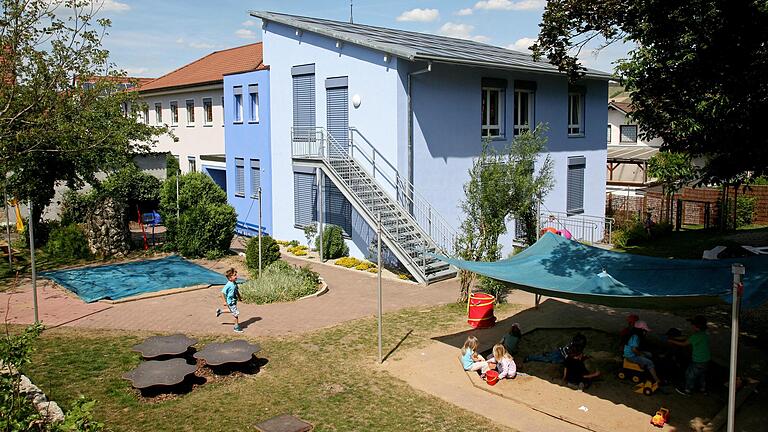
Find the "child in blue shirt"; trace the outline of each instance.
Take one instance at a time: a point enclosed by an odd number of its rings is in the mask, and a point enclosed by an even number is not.
[[[489,364],[481,355],[477,353],[478,344],[478,339],[474,336],[469,336],[462,347],[462,365],[465,371],[480,371],[483,377],[489,369]]]
[[[225,272],[228,281],[221,291],[221,295],[225,305],[234,318],[235,320],[234,332],[240,333],[243,331],[239,324],[239,312],[237,306],[237,301],[241,299],[236,281],[237,277],[237,271],[233,268],[231,268]],[[222,313],[222,309],[218,308],[216,311],[216,316],[219,317]]]

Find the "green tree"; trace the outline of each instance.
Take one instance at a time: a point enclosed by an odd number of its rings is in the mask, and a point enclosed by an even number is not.
[[[684,153],[675,153],[662,151],[653,156],[648,162],[648,175],[660,181],[662,188],[662,194],[665,198],[665,209],[666,219],[669,220],[671,213],[672,197],[683,187],[697,177],[698,171],[692,163],[690,156]]]
[[[599,41],[604,46],[620,41],[633,43],[635,48],[630,51],[627,58],[619,61],[616,72],[632,97],[635,120],[643,126],[642,136],[647,139],[661,137],[666,150],[707,157],[704,173],[709,181],[727,180],[749,170],[758,175],[768,173],[768,137],[761,128],[768,113],[768,31],[768,0],[694,0],[688,1],[650,0],[549,0],[544,13],[537,42],[532,48],[535,56],[542,56],[577,80],[584,71],[577,58],[579,52]]]
[[[465,197],[461,203],[463,218],[456,241],[456,252],[461,259],[476,261],[496,261],[501,258],[502,246],[499,241],[500,236],[507,232],[506,222],[513,217],[525,225],[527,242],[531,245],[536,239],[537,204],[553,187],[553,165],[549,156],[543,157],[537,170],[537,162],[546,146],[545,127],[540,125],[532,132],[523,133],[505,147],[503,152],[497,151],[488,140],[484,142],[480,156],[474,160],[469,173],[469,179],[464,186]],[[461,287],[459,301],[466,301],[475,277],[474,273],[461,270],[459,274]],[[502,287],[489,281],[482,281],[485,288],[494,291],[499,301],[504,301]]]
[[[18,198],[32,201],[34,205],[33,222],[38,222],[43,209],[53,199],[56,182],[65,182],[76,190],[85,183],[96,183],[95,173],[115,170],[129,163],[134,155],[148,150],[157,135],[164,132],[164,128],[151,127],[135,120],[143,105],[136,91],[127,91],[125,72],[118,70],[109,60],[109,52],[100,46],[111,21],[96,17],[101,1],[70,0],[53,2],[48,0],[0,0],[2,4],[0,40],[0,172],[12,174],[9,179],[9,190]],[[82,85],[87,81],[93,85]]]

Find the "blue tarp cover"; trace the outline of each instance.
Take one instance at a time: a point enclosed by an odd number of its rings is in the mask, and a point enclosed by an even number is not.
[[[145,293],[161,291],[167,289],[203,285],[222,285],[226,283],[226,277],[222,274],[213,271],[174,255],[161,259],[145,260],[121,264],[87,267],[65,270],[42,272],[41,276],[52,280],[78,295],[84,302],[92,302],[104,299],[116,300]]]
[[[581,244],[547,232],[534,245],[507,259],[494,262],[473,262],[439,256],[439,258],[459,268],[498,280],[518,289],[548,296],[616,307],[672,309],[730,303],[732,282],[731,264],[739,262],[745,266],[743,307],[757,307],[768,301],[768,256],[761,256],[716,260],[688,260],[659,258],[614,252]]]

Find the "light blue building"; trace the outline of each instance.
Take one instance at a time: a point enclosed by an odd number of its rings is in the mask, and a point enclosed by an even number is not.
[[[554,163],[556,186],[545,198],[541,210],[564,224],[579,218],[581,233],[574,225],[570,230],[578,237],[602,235],[601,223],[586,222],[604,217],[606,154],[605,126],[608,73],[589,70],[582,81],[573,86],[551,64],[533,61],[529,55],[475,42],[426,34],[266,12],[251,12],[252,16],[262,19],[264,60],[269,66],[270,98],[261,100],[262,107],[269,103],[269,140],[272,221],[268,229],[277,239],[301,239],[303,225],[319,222],[343,226],[353,255],[369,256],[380,217],[385,247],[418,281],[426,283],[452,275],[451,270],[431,257],[430,252],[451,252],[461,216],[459,205],[473,158],[479,155],[484,138],[503,144],[536,123],[548,124],[548,154]],[[235,156],[227,143],[228,173]],[[511,247],[514,230],[512,226],[504,246]],[[261,154],[261,166],[264,170],[267,155]],[[247,143],[250,137],[242,137],[240,142]]]
[[[270,100],[269,69],[264,69],[224,75],[224,126],[228,200],[238,214],[236,231],[248,236],[256,235],[260,225],[263,233],[271,233],[273,229],[273,185],[270,128]],[[259,195],[261,199],[261,222],[259,218]]]

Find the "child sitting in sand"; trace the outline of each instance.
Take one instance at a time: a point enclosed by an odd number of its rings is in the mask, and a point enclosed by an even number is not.
[[[588,388],[592,381],[601,375],[599,371],[589,372],[585,365],[585,361],[586,357],[582,351],[573,349],[568,354],[564,362],[563,380],[570,386],[578,387],[580,389]]]
[[[462,357],[461,359],[463,367],[465,371],[480,371],[483,377],[489,369],[488,363],[482,356],[477,353],[478,343],[478,339],[474,336],[469,336],[462,347]]]
[[[505,379],[503,378],[514,379],[517,375],[517,368],[513,358],[507,351],[503,344],[497,344],[492,348],[493,355],[488,360],[489,365],[495,364],[499,379]]]
[[[522,336],[519,324],[514,323],[510,328],[508,333],[504,335],[500,343],[502,344],[508,353],[513,354],[517,352],[518,345],[520,341]]]

